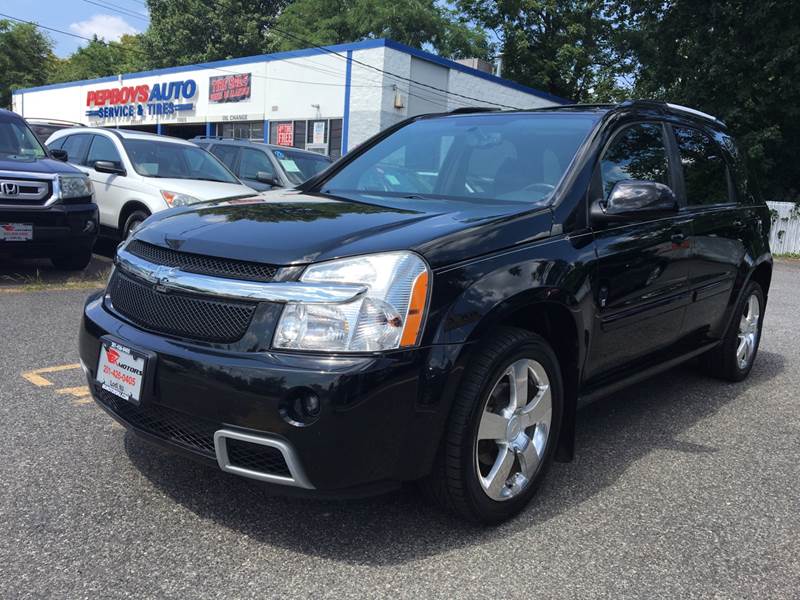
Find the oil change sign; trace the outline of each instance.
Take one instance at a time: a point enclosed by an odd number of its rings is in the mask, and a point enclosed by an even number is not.
[[[87,110],[85,115],[106,119],[128,117],[137,117],[168,116],[184,111],[190,111],[195,107],[192,101],[197,93],[197,85],[194,79],[159,83],[152,85],[143,85],[106,88],[88,91],[86,102]]]

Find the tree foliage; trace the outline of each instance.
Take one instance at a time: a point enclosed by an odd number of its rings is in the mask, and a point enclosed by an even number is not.
[[[66,59],[58,59],[54,61],[50,78],[50,83],[82,80],[138,71],[147,67],[146,56],[142,47],[141,36],[137,35],[125,35],[117,42],[106,42],[95,37],[92,41],[81,47]]]
[[[627,56],[633,66],[634,94],[639,97],[662,99],[687,105],[715,114],[726,122],[748,152],[751,166],[768,199],[797,199],[800,191],[800,171],[793,166],[800,151],[800,105],[796,100],[800,75],[800,3],[793,0],[766,0],[756,3],[740,0],[716,0],[712,2],[696,2],[692,0],[637,0],[617,3],[614,14],[624,32],[620,44],[620,52]]]
[[[416,48],[429,47],[442,56],[457,58],[472,57],[487,57],[490,52],[486,33],[471,26],[464,17],[433,0],[408,0],[401,2],[394,0],[295,0],[282,12],[271,34],[281,50],[289,50],[308,47],[308,42],[318,45],[323,45],[354,41],[370,38],[388,38]]]
[[[496,34],[498,49],[502,55],[503,76],[575,101],[604,100],[616,96],[620,90],[617,81],[624,69],[615,51],[615,32],[612,21],[605,16],[609,2],[601,0],[459,0],[458,5],[465,15]]]
[[[152,67],[164,67],[197,63],[264,53],[274,50],[274,45],[266,31],[279,12],[287,4],[285,0],[147,0],[151,23],[143,38],[143,44]]]
[[[43,34],[33,25],[22,23],[13,23],[7,20],[0,20],[0,107],[7,107],[11,105],[11,97],[14,89],[38,86],[47,82],[53,57],[51,40]]]

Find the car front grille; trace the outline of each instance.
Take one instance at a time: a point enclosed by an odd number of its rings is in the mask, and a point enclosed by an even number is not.
[[[18,206],[22,207],[29,206],[33,207],[38,206],[43,206],[51,196],[51,185],[49,181],[22,179],[15,179],[4,177],[0,177],[0,205],[9,206]]]
[[[273,280],[277,271],[277,267],[267,264],[210,257],[197,254],[181,252],[137,240],[133,240],[125,247],[128,252],[155,264],[178,268],[187,272],[243,280],[268,282]]]
[[[122,316],[140,327],[158,333],[208,342],[229,343],[240,340],[246,333],[257,307],[257,303],[225,300],[214,300],[175,293],[157,292],[154,285],[124,274],[121,269],[116,269],[109,283],[107,291],[110,298],[111,308]]]

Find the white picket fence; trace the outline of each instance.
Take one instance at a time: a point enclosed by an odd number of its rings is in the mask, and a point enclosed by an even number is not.
[[[772,224],[770,238],[770,247],[773,254],[800,253],[800,204],[789,202],[768,202],[772,217]]]

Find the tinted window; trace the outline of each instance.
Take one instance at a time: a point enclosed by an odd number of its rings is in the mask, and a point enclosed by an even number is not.
[[[212,147],[210,151],[226,165],[229,169],[233,170],[237,155],[239,149],[235,146],[217,144]]]
[[[696,129],[680,127],[673,127],[677,140],[684,177],[687,201],[687,205],[710,205],[730,202],[727,173],[727,168],[719,147],[710,136]]]
[[[328,157],[308,152],[301,152],[281,149],[272,151],[277,159],[282,169],[291,183],[295,184],[299,184],[316,175],[325,169],[330,165],[331,161]]]
[[[148,177],[205,180],[232,183],[238,183],[235,177],[213,155],[202,149],[193,145],[157,141],[150,139],[127,139],[124,146],[137,174]]]
[[[259,172],[264,172],[274,177],[274,169],[269,159],[263,151],[246,148],[242,148],[239,173],[240,177],[246,179],[257,180]]]
[[[89,134],[75,134],[67,137],[62,148],[64,150],[68,153],[68,162],[75,164],[84,164],[87,151],[90,143],[93,136]]]
[[[52,141],[52,142],[46,145],[48,149],[61,149],[62,145],[63,145],[66,138],[62,137]]]
[[[122,167],[121,159],[113,141],[104,136],[99,135],[95,135],[93,140],[87,157],[86,164],[92,167],[96,161],[108,161],[114,163],[117,167]]]
[[[465,200],[493,200],[530,203],[547,202],[581,144],[596,123],[597,116],[584,114],[509,114],[453,115],[445,118],[419,120],[409,124],[386,138],[353,160],[323,186],[323,190],[404,196],[417,195]]]
[[[21,119],[15,118],[0,120],[0,157],[4,160],[30,160],[34,158],[41,158],[45,156],[45,150],[32,132]]]
[[[617,135],[605,153],[601,162],[601,171],[604,193],[607,199],[616,182],[626,180],[643,180],[669,184],[669,172],[667,154],[664,142],[663,129],[660,124],[645,123],[628,127]]]

